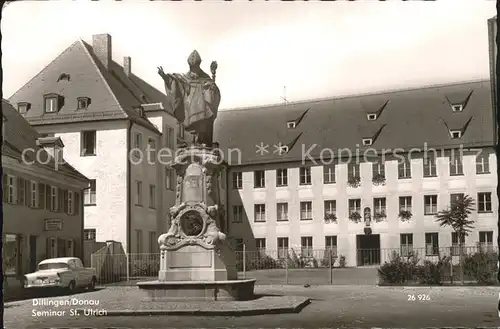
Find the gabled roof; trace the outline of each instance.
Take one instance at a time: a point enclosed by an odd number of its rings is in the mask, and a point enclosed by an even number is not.
[[[494,124],[489,81],[477,81],[407,90],[309,101],[251,108],[220,111],[215,123],[215,138],[226,156],[228,148],[240,150],[242,160],[240,164],[252,164],[302,160],[302,155],[307,153],[318,160],[322,149],[328,149],[321,155],[327,158],[331,149],[337,157],[338,150],[346,148],[354,151],[358,148],[363,152],[362,138],[373,138],[373,145],[369,147],[378,151],[385,149],[405,149],[430,147],[446,149],[455,148],[461,144],[465,147],[494,146]],[[454,102],[462,102],[472,93],[462,112],[454,112],[446,97],[452,98]],[[274,146],[280,142],[285,145],[298,138],[287,154],[279,155]],[[386,101],[387,104],[377,119],[371,122],[367,118],[367,113],[378,110]],[[287,128],[287,120],[299,117],[309,109],[296,128],[291,129]],[[466,128],[461,139],[452,139],[447,125],[452,129]],[[262,155],[257,152],[257,145],[270,145]],[[236,165],[237,157],[235,151],[228,160],[229,164]]]
[[[51,170],[56,171],[55,163],[51,155],[46,152],[42,147],[38,146],[36,142],[40,135],[7,100],[2,100],[2,114],[5,121],[5,129],[3,132],[4,141],[2,145],[2,155],[11,157],[20,161],[22,160],[22,150],[31,149],[35,151],[25,153],[25,159],[31,162],[34,161],[34,165],[40,166]],[[83,175],[68,163],[58,164],[58,172],[63,173],[84,181],[88,182],[88,178]],[[39,158],[35,158],[35,152],[38,152]]]
[[[102,120],[129,119],[157,133],[160,133],[148,119],[140,116],[134,108],[146,103],[163,103],[167,111],[169,111],[167,96],[134,75],[127,76],[122,66],[111,60],[109,70],[105,68],[95,54],[92,47],[83,40],[78,40],[65,50],[25,85],[14,94],[9,100],[14,105],[20,102],[28,102],[31,106],[27,113],[23,115],[32,125],[40,125]],[[44,94],[53,93],[64,96],[64,104],[58,113],[44,113]],[[90,97],[90,104],[87,109],[77,109],[77,101],[79,97]],[[69,75],[69,79],[59,79],[62,74]]]

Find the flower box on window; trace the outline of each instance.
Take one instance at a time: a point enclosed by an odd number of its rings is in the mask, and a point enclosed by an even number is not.
[[[347,182],[350,187],[355,188],[359,187],[360,185],[360,181],[361,181],[359,176],[353,176],[348,178],[348,182]]]
[[[349,215],[349,219],[354,222],[357,223],[361,222],[361,216],[359,212],[351,212]]]
[[[386,180],[385,175],[381,174],[375,174],[372,179],[373,184],[377,186],[380,186],[385,185]]]
[[[379,222],[384,221],[387,217],[386,213],[384,212],[386,211],[378,211],[374,213],[374,218],[375,222]]]
[[[399,218],[403,221],[407,221],[411,219],[412,215],[411,211],[407,210],[401,210],[398,215]]]
[[[335,222],[337,221],[337,217],[335,213],[326,213],[325,216],[325,222],[329,223],[331,222]]]

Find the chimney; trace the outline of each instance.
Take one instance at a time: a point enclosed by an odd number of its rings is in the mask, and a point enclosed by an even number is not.
[[[60,164],[64,163],[63,151],[64,145],[60,137],[41,137],[37,139],[37,145],[43,147],[54,159],[57,164]]]
[[[99,59],[106,69],[109,69],[109,66],[112,59],[112,42],[110,34],[100,34],[98,35],[93,35],[93,50],[98,59]]]
[[[125,74],[129,77],[131,73],[131,57],[127,56],[124,57],[123,65]]]

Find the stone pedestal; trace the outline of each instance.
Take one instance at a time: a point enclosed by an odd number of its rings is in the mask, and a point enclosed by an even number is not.
[[[161,254],[158,281],[137,283],[139,287],[145,291],[149,300],[162,300],[172,298],[220,300],[218,299],[247,299],[252,297],[255,280],[237,280],[237,273],[235,252],[225,243],[226,235],[220,230],[221,222],[224,214],[220,200],[220,172],[224,165],[216,151],[207,147],[193,146],[182,150],[176,158],[172,166],[177,172],[176,205],[170,209],[171,226],[168,232],[160,236],[158,240]]]

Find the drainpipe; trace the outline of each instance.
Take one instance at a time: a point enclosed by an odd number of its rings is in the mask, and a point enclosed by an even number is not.
[[[127,235],[126,242],[127,244],[126,253],[130,255],[131,249],[131,208],[132,210],[131,203],[131,189],[132,191],[131,184],[131,164],[129,156],[131,149],[131,130],[134,123],[129,119],[127,130],[127,138],[126,145],[127,151],[126,160],[127,164],[126,169],[127,172],[126,177],[126,184],[127,192],[126,199],[127,197],[126,203],[127,202],[126,218],[127,224],[126,222]],[[128,268],[132,267],[130,263],[128,263]]]

